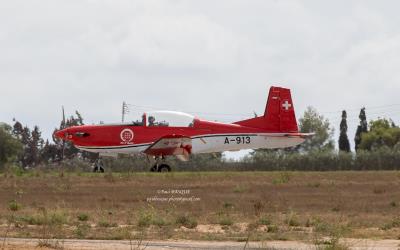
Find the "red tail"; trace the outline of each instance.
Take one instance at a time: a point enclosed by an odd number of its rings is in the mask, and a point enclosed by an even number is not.
[[[271,87],[270,90],[268,100],[265,111],[264,116],[246,120],[237,122],[234,124],[251,127],[260,128],[267,130],[271,132],[298,132],[298,128],[294,110],[294,106],[292,101],[290,89],[283,88],[279,87]]]

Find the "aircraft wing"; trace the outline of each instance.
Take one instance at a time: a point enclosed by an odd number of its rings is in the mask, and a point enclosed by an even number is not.
[[[154,156],[161,156],[174,155],[178,157],[178,159],[185,161],[189,160],[189,155],[191,154],[192,144],[192,139],[186,136],[173,134],[174,135],[168,135],[161,138],[157,141],[148,147],[143,153]]]

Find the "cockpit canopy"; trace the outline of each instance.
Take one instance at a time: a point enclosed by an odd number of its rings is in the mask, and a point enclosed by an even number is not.
[[[151,111],[153,112],[148,112],[143,116],[147,118],[146,125],[150,127],[152,126],[165,127],[193,127],[194,123],[194,116],[185,113],[172,111]]]

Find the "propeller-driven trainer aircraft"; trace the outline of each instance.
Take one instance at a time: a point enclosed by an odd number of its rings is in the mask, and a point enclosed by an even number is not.
[[[97,153],[101,156],[115,156],[119,154],[145,154],[157,161],[150,169],[158,172],[171,171],[171,167],[164,162],[166,156],[174,156],[186,162],[191,154],[211,153],[227,151],[235,151],[245,149],[258,149],[262,148],[271,149],[292,147],[300,144],[313,134],[299,133],[295,115],[294,107],[289,89],[271,86],[264,115],[262,116],[236,122],[229,124],[203,120],[185,113],[168,111],[157,111],[144,113],[141,121],[129,123],[74,126],[56,132],[55,137],[72,142],[77,149]]]

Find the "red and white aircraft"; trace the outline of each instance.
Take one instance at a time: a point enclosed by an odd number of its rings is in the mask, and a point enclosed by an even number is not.
[[[161,111],[149,112],[144,114],[141,122],[136,122],[123,124],[87,125],[70,127],[56,132],[55,136],[63,140],[71,141],[78,149],[98,153],[102,156],[114,156],[120,154],[145,154],[157,160],[151,171],[171,171],[170,167],[161,161],[167,156],[173,155],[182,160],[188,160],[191,154],[209,153],[247,149],[258,149],[262,148],[271,149],[292,147],[300,144],[313,134],[299,133],[290,91],[289,89],[278,87],[271,87],[264,115],[259,117],[236,122],[229,124],[203,120],[182,112]]]

